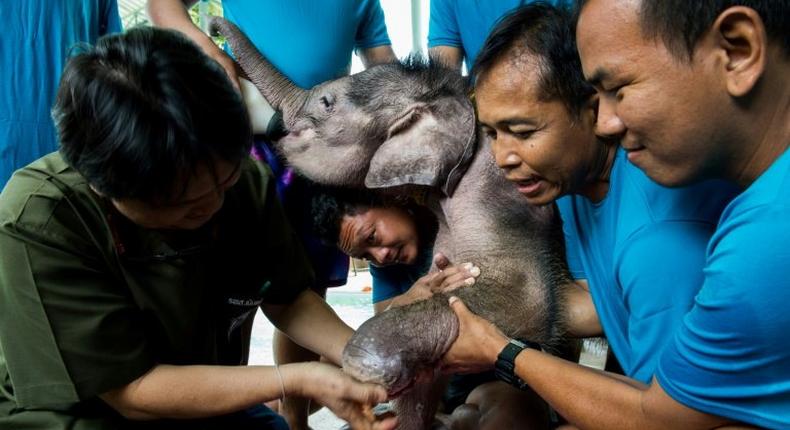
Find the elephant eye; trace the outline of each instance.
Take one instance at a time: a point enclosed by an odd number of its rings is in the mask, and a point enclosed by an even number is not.
[[[326,111],[331,111],[335,101],[334,96],[330,95],[327,95],[320,97],[320,101]]]

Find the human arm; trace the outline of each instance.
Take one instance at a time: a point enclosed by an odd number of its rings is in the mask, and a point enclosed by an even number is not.
[[[680,404],[665,393],[659,384],[653,381],[649,386],[623,376],[584,367],[537,350],[527,349],[517,355],[515,362],[515,373],[572,424],[580,428],[591,429],[631,428],[650,429],[680,428],[685,429],[706,429],[715,428],[732,423],[725,419],[697,411]],[[460,322],[458,338],[443,359],[446,371],[491,369],[508,340],[493,324],[471,313],[459,299],[453,298],[450,303]]]
[[[302,396],[319,400],[341,418],[350,422],[353,428],[393,428],[393,420],[375,422],[371,415],[366,415],[363,407],[386,400],[386,392],[382,387],[357,382],[337,368],[327,364],[312,362],[308,363],[296,363],[280,366],[280,374],[271,366],[189,366],[157,365],[135,381],[100,395],[100,398],[126,418],[136,420],[169,419],[192,419],[223,415],[242,410],[285,395]]]
[[[351,328],[341,320],[321,297],[311,290],[306,289],[292,302],[284,305],[262,304],[261,308],[264,313],[279,330],[286,334],[297,343],[304,347],[322,355],[334,363],[340,364],[343,348],[354,332]]]
[[[237,69],[234,61],[212,41],[212,39],[193,23],[187,10],[195,4],[198,0],[147,0],[147,11],[153,24],[159,27],[174,29],[181,32],[194,42],[210,57],[215,60],[222,66],[235,88],[240,89]]]
[[[396,62],[397,58],[392,50],[391,43],[389,38],[382,8],[378,0],[372,0],[359,3],[364,9],[356,32],[355,41],[355,49],[363,64],[366,69],[375,65]]]
[[[455,2],[444,0],[434,0],[430,2],[430,11],[428,40],[429,54],[432,58],[437,57],[446,65],[460,72],[464,58],[464,51],[460,33],[454,10]],[[467,66],[471,69],[471,64]]]
[[[580,338],[602,336],[603,332],[586,279],[576,279],[564,288],[565,294],[565,323],[566,331],[568,336]]]
[[[460,72],[464,57],[464,53],[462,48],[454,46],[447,46],[442,45],[429,48],[429,54],[430,58],[436,58],[449,67]]]
[[[390,44],[387,45],[377,46],[360,50],[358,53],[363,64],[366,69],[379,64],[384,64],[398,61]]]
[[[451,291],[464,286],[473,285],[476,277],[480,275],[480,269],[471,263],[466,263],[454,266],[443,253],[436,253],[431,261],[439,270],[423,275],[402,294],[391,296],[383,300],[374,301],[374,312],[378,314],[391,307],[401,306],[431,297],[435,293]],[[415,270],[416,266],[402,266],[398,272],[393,273],[391,269],[385,269],[381,271],[373,272],[374,278],[374,289],[383,289],[387,291],[396,290],[404,275],[410,275],[407,277],[409,282],[413,279],[410,272]]]

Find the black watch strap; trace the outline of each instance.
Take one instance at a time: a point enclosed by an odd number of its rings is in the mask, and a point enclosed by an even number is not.
[[[515,360],[517,355],[525,349],[529,348],[532,349],[541,350],[540,344],[522,339],[510,339],[508,343],[499,354],[495,364],[494,374],[497,378],[514,386],[522,390],[526,389],[529,386],[515,374]]]

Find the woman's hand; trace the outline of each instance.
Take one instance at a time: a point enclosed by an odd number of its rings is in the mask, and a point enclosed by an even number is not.
[[[496,326],[484,319],[472,313],[458,297],[450,297],[450,305],[460,322],[458,336],[448,352],[444,356],[442,360],[442,370],[446,373],[471,373],[484,371],[493,368],[498,356],[509,340]]]
[[[304,396],[314,399],[331,410],[335,415],[349,423],[352,429],[390,430],[395,428],[397,421],[394,416],[388,415],[377,417],[372,413],[372,406],[387,400],[387,394],[385,388],[376,384],[362,383],[343,373],[341,369],[328,364],[315,362],[284,365],[280,367],[283,377],[286,395]]]

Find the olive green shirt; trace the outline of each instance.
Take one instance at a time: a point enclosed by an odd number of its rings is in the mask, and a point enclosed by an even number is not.
[[[224,206],[206,225],[195,231],[169,232],[148,230],[133,224],[113,209],[110,202],[92,191],[83,177],[67,165],[58,153],[53,153],[16,172],[0,196],[0,424],[22,422],[25,414],[43,410],[48,416],[45,421],[28,422],[62,429],[68,420],[116,415],[96,396],[135,380],[156,364],[246,364],[251,326],[255,311],[261,303],[283,304],[294,300],[312,281],[312,269],[287,222],[276,195],[269,170],[252,160],[244,160],[240,181],[226,192]]]

